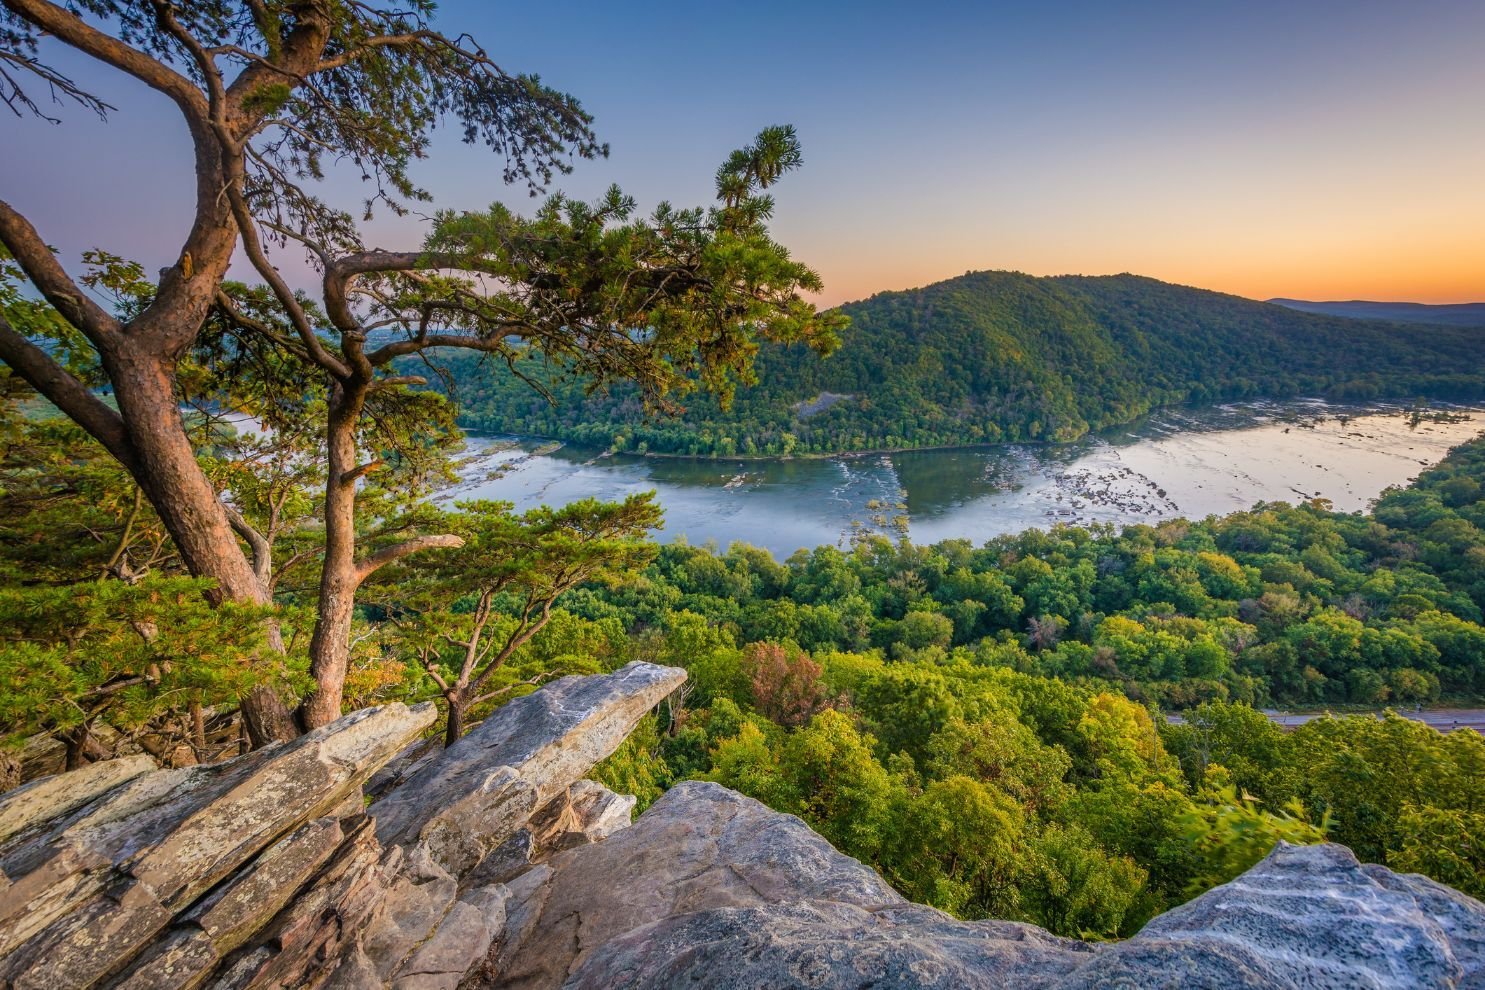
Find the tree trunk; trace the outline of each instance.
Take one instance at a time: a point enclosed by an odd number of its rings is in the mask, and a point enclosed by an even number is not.
[[[464,729],[467,701],[461,694],[456,693],[446,696],[448,706],[447,721],[444,744],[446,748],[457,742],[462,736]]]
[[[153,354],[134,354],[127,343],[116,354],[105,355],[110,380],[137,459],[137,481],[172,538],[191,574],[216,580],[219,597],[238,602],[267,605],[270,600],[241,547],[214,488],[201,469],[181,419],[174,390],[174,363]],[[240,700],[244,722],[255,747],[298,735],[288,709],[271,689],[258,687]],[[276,626],[270,629],[270,646],[281,649]]]
[[[90,737],[90,729],[87,722],[65,733],[63,737],[65,747],[64,770],[69,771],[81,768],[86,762],[85,756],[87,744]]]
[[[331,381],[327,427],[327,477],[325,507],[325,545],[319,590],[319,607],[310,647],[311,673],[316,684],[299,708],[299,722],[308,730],[340,718],[344,683],[349,661],[349,641],[354,613],[355,595],[360,583],[355,555],[356,429],[365,399],[366,386],[357,380],[349,382]]]

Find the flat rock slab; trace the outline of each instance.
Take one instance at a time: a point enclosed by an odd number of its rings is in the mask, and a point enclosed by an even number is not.
[[[74,771],[36,779],[0,797],[0,844],[26,829],[48,821],[75,809],[125,782],[157,768],[155,762],[147,755],[135,755],[91,764]]]
[[[509,839],[536,811],[566,793],[568,787],[619,746],[641,717],[684,682],[685,671],[636,661],[611,674],[565,677],[506,705],[449,748],[426,762],[412,779],[372,806],[378,837],[384,845],[423,843],[438,864],[456,877],[469,873],[488,853]]]

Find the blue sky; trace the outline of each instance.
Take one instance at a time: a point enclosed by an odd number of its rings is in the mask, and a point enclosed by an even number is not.
[[[769,123],[792,122],[805,142],[806,167],[779,187],[778,236],[826,277],[828,303],[932,281],[971,269],[1008,267],[1040,274],[1132,272],[1254,296],[1406,298],[1438,302],[1485,298],[1485,2],[1304,3],[860,3],[646,4],[445,2],[439,19],[445,30],[470,32],[506,69],[532,72],[581,98],[613,152],[607,161],[581,163],[562,188],[587,197],[616,181],[643,202],[705,203],[713,171],[726,152]],[[191,202],[185,137],[167,102],[120,77],[63,55],[58,60],[120,107],[106,125],[69,109],[61,126],[9,118],[0,123],[0,191],[70,256],[94,244],[157,265],[175,257]],[[416,174],[440,206],[475,209],[496,198],[520,205],[525,192],[500,185],[498,160],[444,132]],[[370,239],[384,246],[411,246],[422,236],[416,220],[376,222]],[[337,175],[328,192],[348,205],[361,198],[352,178]]]

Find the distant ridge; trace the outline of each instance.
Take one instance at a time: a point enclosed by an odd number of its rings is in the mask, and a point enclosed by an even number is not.
[[[1440,325],[1475,327],[1485,326],[1485,302],[1454,304],[1426,304],[1410,302],[1384,302],[1359,300],[1341,301],[1311,301],[1275,297],[1267,302],[1305,312],[1351,318]]]
[[[983,443],[1072,440],[1086,433],[1127,423],[1165,405],[1316,395],[1341,401],[1404,400],[1478,401],[1485,393],[1485,328],[1337,317],[1129,275],[1035,277],[1017,272],[975,272],[913,290],[886,292],[840,307],[854,321],[839,351],[823,361],[797,347],[764,346],[757,355],[757,385],[739,390],[733,408],[725,410],[705,394],[688,396],[681,419],[648,417],[632,388],[589,392],[582,381],[548,379],[555,406],[514,376],[493,374],[464,354],[445,360],[458,386],[462,423],[484,432],[542,436],[633,451],[707,456],[820,454]]]

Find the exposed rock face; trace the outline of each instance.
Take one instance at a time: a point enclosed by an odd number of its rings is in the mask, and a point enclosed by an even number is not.
[[[540,852],[599,839],[627,822],[634,803],[580,778],[618,746],[642,716],[685,681],[684,671],[634,662],[610,675],[564,678],[503,707],[450,748],[416,759],[409,780],[374,806],[378,839],[390,850],[383,870],[390,882],[383,913],[363,933],[364,952],[347,965],[361,983],[372,973],[376,982],[421,990],[456,987],[466,970],[484,958],[503,924],[508,889],[501,883],[528,868]]]
[[[90,764],[73,772],[41,778],[0,796],[0,844],[31,826],[53,819],[138,776],[155,769],[155,761],[144,755],[133,755],[119,759]]]
[[[714,988],[823,987],[1223,988],[1228,987],[1337,988],[1469,987],[1485,985],[1485,905],[1424,878],[1361,865],[1344,846],[1280,847],[1250,873],[1154,920],[1133,939],[1107,946],[1058,939],[1035,927],[1005,922],[959,922],[933,909],[907,903],[864,866],[839,854],[801,823],[715,785],[688,782],[671,790],[631,827],[603,843],[562,852],[513,883],[504,938],[467,986],[600,988],[702,985]]]
[[[214,765],[159,771],[145,757],[107,762],[17,788],[0,800],[0,987],[66,988],[104,986],[129,988],[375,986],[453,990],[467,971],[482,961],[503,925],[508,889],[497,881],[517,875],[550,850],[593,840],[627,824],[634,802],[579,778],[620,743],[641,716],[685,679],[682,671],[633,663],[615,674],[563,679],[502,709],[453,748],[424,747],[418,738],[437,718],[432,705],[391,705],[356,713],[292,742]],[[362,788],[377,770],[400,756],[396,770],[379,780],[384,799],[368,816]],[[494,849],[503,854],[482,873],[477,869]]]
[[[141,774],[59,818],[24,829],[0,849],[0,873],[9,883],[0,912],[0,978],[20,987],[92,986],[137,955],[204,894],[289,831],[334,809],[358,790],[367,775],[434,720],[433,707],[393,705],[359,712],[289,743],[221,764]]]
[[[1108,948],[1061,987],[1134,986],[1157,988],[1250,987],[1359,988],[1467,987],[1485,985],[1485,905],[1422,876],[1395,874],[1379,865],[1361,865],[1346,847],[1335,845],[1299,847],[1281,843],[1265,860],[1244,875],[1152,920],[1136,937]]]
[[[513,883],[505,938],[473,986],[525,988],[687,985],[689,980],[709,987],[1018,986],[1070,972],[1091,954],[1083,943],[1057,938],[1032,926],[1006,922],[961,923],[934,909],[908,903],[872,870],[838,852],[800,821],[715,784],[692,782],[671,789],[633,825],[602,843],[562,852]]]
[[[619,746],[638,720],[685,681],[683,670],[633,662],[612,675],[564,678],[510,703],[420,769],[415,777],[377,804],[377,835],[384,844],[425,843],[434,861],[455,874],[465,874],[549,803],[565,794],[569,785]]]
[[[395,705],[359,712],[295,741],[212,766],[160,771],[123,760],[35,783],[0,798],[0,987],[403,989],[656,987],[1015,987],[1073,990],[1096,987],[1485,988],[1485,906],[1437,883],[1360,864],[1343,847],[1281,847],[1246,875],[1154,920],[1123,944],[1089,945],[1015,922],[963,922],[903,899],[867,867],[841,854],[799,821],[711,783],[680,784],[630,826],[634,801],[581,778],[684,678],[682,671],[635,663],[613,674],[563,679],[505,707],[447,751],[419,739],[435,717],[431,708]],[[367,811],[362,788],[382,796]]]

